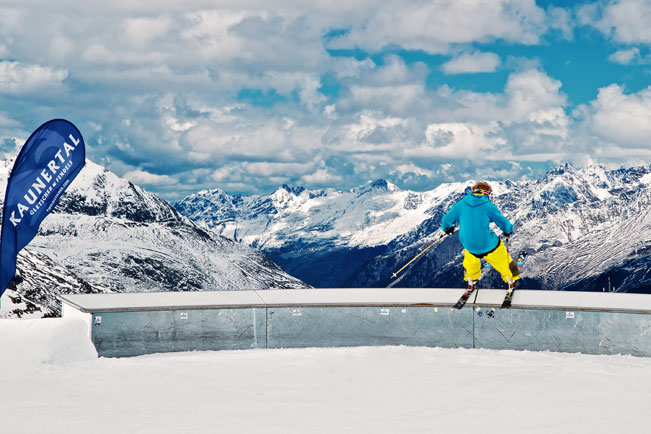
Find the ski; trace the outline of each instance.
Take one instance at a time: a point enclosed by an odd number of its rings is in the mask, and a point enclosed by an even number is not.
[[[513,295],[515,288],[515,281],[509,281],[509,286],[506,293],[505,297],[501,306],[501,308],[506,309],[510,308],[511,306]],[[526,250],[522,250],[519,254],[516,261],[517,267],[521,270],[525,263],[528,256]]]
[[[454,306],[455,309],[462,309],[475,289],[477,285],[477,282],[472,282],[474,281],[469,280],[468,286],[466,290],[461,296]]]
[[[513,294],[515,287],[515,282],[509,282],[509,286],[506,293],[505,297],[501,306],[502,309],[506,309],[511,307],[512,300]]]

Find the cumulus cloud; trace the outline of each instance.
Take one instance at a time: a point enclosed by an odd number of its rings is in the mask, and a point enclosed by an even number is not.
[[[462,1],[437,0],[428,2],[393,3],[381,8],[372,8],[366,20],[352,24],[350,31],[333,40],[329,46],[336,48],[360,48],[372,51],[377,51],[390,44],[396,44],[411,50],[421,50],[431,53],[447,53],[452,45],[480,41],[487,41],[501,39],[508,41],[529,44],[537,43],[546,30],[545,21],[545,12],[531,0],[500,0],[496,1],[474,0]]]
[[[582,23],[586,25],[590,25],[596,28],[606,35],[611,37],[618,42],[631,44],[642,43],[651,43],[651,26],[648,25],[651,21],[651,3],[646,0],[620,0],[604,3],[593,3],[584,5],[579,8],[578,15]]]
[[[651,148],[651,125],[649,121],[651,117],[651,86],[632,94],[626,94],[623,88],[615,84],[600,89],[596,100],[591,103],[588,121],[592,131],[602,138],[621,147],[630,148],[643,148],[647,150]]]
[[[431,188],[431,183],[476,174],[478,165],[497,175],[527,170],[525,162],[565,158],[575,124],[566,113],[567,103],[560,80],[547,74],[538,60],[504,61],[487,46],[496,40],[503,47],[543,43],[548,35],[570,39],[573,31],[573,11],[558,7],[539,8],[533,0],[450,0],[386,2],[380,8],[375,0],[352,0],[348,2],[311,2],[250,0],[246,2],[200,0],[148,2],[120,1],[83,6],[75,1],[7,0],[0,9],[0,55],[16,60],[0,62],[0,140],[17,137],[32,126],[34,117],[70,116],[85,133],[89,158],[102,162],[121,175],[178,200],[178,193],[218,187],[244,193],[267,192],[282,182],[348,188],[388,174],[407,187]],[[593,10],[579,9],[584,24],[620,29],[615,3],[598,3]],[[600,98],[585,107],[587,120],[579,126],[606,140],[596,122],[617,100]],[[454,74],[500,71],[500,81],[487,92],[476,86],[460,86]],[[611,60],[635,62],[637,53],[622,51]],[[20,98],[21,111],[4,111]],[[30,103],[35,94],[53,100]],[[644,29],[637,29],[635,40],[644,41]],[[28,22],[40,32],[22,32]],[[448,61],[438,68],[441,57],[426,54],[443,54]]]
[[[450,177],[440,171],[415,170],[422,164],[431,166],[435,160],[444,161],[496,162],[504,159],[538,161],[556,157],[567,137],[569,121],[564,111],[565,97],[560,91],[560,83],[536,68],[511,74],[501,94],[457,91],[447,88],[426,90],[423,76],[396,59],[366,73],[363,87],[356,81],[349,83],[345,95],[336,105],[339,115],[336,119],[330,116],[308,122],[295,117],[263,117],[246,107],[204,110],[187,101],[166,101],[163,105],[167,114],[167,128],[183,151],[185,159],[194,159],[194,165],[220,165],[212,174],[212,180],[223,185],[266,185],[270,188],[279,183],[305,183],[309,186],[323,186],[326,181],[339,182],[384,177],[391,173],[408,185],[424,185],[425,179]],[[449,100],[444,109],[433,105],[434,100]],[[421,160],[418,167],[401,162]],[[376,107],[370,111],[362,107]],[[324,160],[324,166],[315,162]]]
[[[573,38],[574,24],[572,12],[564,8],[558,7],[549,7],[547,11],[547,23],[550,29],[558,31],[565,39],[569,40]]]
[[[179,182],[174,178],[166,175],[158,175],[150,173],[146,171],[140,170],[133,170],[122,175],[127,179],[135,184],[139,185],[150,186],[161,186],[174,185]]]
[[[439,123],[428,125],[426,133],[426,142],[421,146],[409,151],[408,155],[415,155],[446,158],[451,159],[463,159],[467,158],[477,161],[490,159],[491,154],[496,155],[500,148],[505,145],[505,140],[497,123],[484,124],[462,123]]]
[[[368,68],[361,73],[356,80],[348,83],[337,104],[338,111],[360,112],[370,108],[374,110],[397,116],[407,117],[414,113],[419,113],[431,106],[425,84],[425,79],[427,71],[422,64],[417,63],[409,66],[401,59],[396,56],[388,56],[383,64],[374,68]]]
[[[293,162],[288,163],[278,162],[246,162],[242,164],[242,166],[246,173],[256,176],[269,177],[285,177],[289,174],[303,174],[311,172],[314,170],[316,162],[312,161],[305,162],[307,163]]]
[[[31,93],[46,89],[49,90],[55,90],[61,87],[68,74],[66,70],[52,68],[52,67],[29,64],[13,61],[0,61],[0,93],[19,95]]]
[[[568,143],[571,126],[571,121],[565,112],[566,98],[560,89],[561,83],[538,69],[531,69],[510,74],[502,94],[465,91],[455,91],[447,87],[438,88],[438,97],[454,101],[457,105],[449,105],[436,116],[440,120],[427,124],[425,138],[419,145],[407,151],[411,157],[419,154],[442,158],[467,159],[478,163],[488,160],[542,161],[557,160],[563,156],[562,150]]]
[[[124,21],[122,25],[121,37],[124,44],[140,50],[147,49],[154,40],[164,37],[170,30],[172,22],[170,17],[158,17],[154,18],[148,17],[140,17],[136,18],[130,18]]]
[[[305,175],[301,177],[301,181],[309,185],[328,186],[342,182],[342,177],[332,173],[326,168],[319,168],[313,173]]]
[[[508,118],[515,121],[528,120],[536,122],[541,121],[545,121],[550,108],[553,109],[563,107],[566,103],[566,98],[564,94],[560,92],[562,84],[559,80],[552,78],[542,71],[535,69],[531,69],[520,73],[511,74],[507,82],[505,90],[505,95],[507,99],[507,109],[509,114]]]
[[[446,86],[441,86],[437,91],[437,96],[442,99],[453,101],[457,104],[450,104],[440,111],[439,117],[458,121],[465,121],[479,124],[497,121],[506,126],[521,124],[541,125],[548,124],[561,128],[568,123],[563,109],[567,103],[566,97],[561,91],[562,83],[538,69],[533,68],[509,74],[503,93],[463,91],[456,91]],[[560,130],[558,134],[566,134]]]
[[[435,172],[418,166],[412,162],[408,162],[407,164],[402,164],[397,166],[393,172],[398,174],[400,176],[404,176],[408,174],[413,174],[419,176],[424,176],[428,178],[432,178],[435,174]],[[441,168],[445,170],[445,167]]]
[[[638,47],[633,47],[629,49],[625,49],[617,51],[609,56],[608,59],[613,62],[622,64],[623,65],[627,65],[641,61],[640,51]]]
[[[409,135],[410,120],[404,118],[387,116],[379,111],[364,111],[353,119],[349,119],[343,124],[331,127],[323,137],[323,142],[329,149],[339,152],[356,153],[369,152],[387,152],[398,151],[401,145]]]
[[[494,53],[466,53],[452,59],[441,66],[442,70],[447,74],[473,73],[490,72],[494,72],[499,66],[501,62],[499,56]]]
[[[357,110],[367,107],[373,107],[389,113],[403,114],[412,110],[416,107],[422,107],[427,104],[423,97],[426,94],[424,84],[420,83],[410,83],[408,84],[377,86],[368,86],[365,84],[354,85],[349,88],[349,98],[341,101],[338,107],[343,108]]]

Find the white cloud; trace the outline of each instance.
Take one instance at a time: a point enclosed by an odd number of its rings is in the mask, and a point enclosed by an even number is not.
[[[632,63],[636,63],[641,61],[640,50],[636,47],[631,47],[633,48],[620,50],[610,55],[608,58],[611,62],[619,63],[623,65],[628,65]]]
[[[368,86],[364,84],[354,85],[349,88],[350,93],[349,98],[344,99],[337,105],[341,108],[356,110],[364,109],[366,107],[371,107],[378,110],[382,110],[389,113],[405,115],[419,109],[423,109],[428,105],[424,98],[426,94],[426,90],[423,83],[411,83],[413,84],[390,85],[378,87]]]
[[[345,183],[347,187],[393,172],[400,176],[435,180],[444,175],[434,167],[449,167],[449,178],[474,172],[470,159],[488,166],[487,170],[512,170],[503,159],[516,161],[557,159],[589,148],[583,143],[568,150],[578,134],[605,138],[607,131],[596,123],[581,122],[582,132],[565,113],[567,102],[560,81],[544,72],[542,60],[524,56],[514,61],[489,52],[492,40],[504,47],[541,43],[546,36],[572,38],[574,10],[552,7],[543,10],[532,0],[408,0],[398,3],[357,0],[345,2],[312,2],[248,0],[244,2],[202,0],[147,2],[122,1],[82,5],[76,1],[8,0],[12,9],[0,8],[0,56],[10,56],[15,62],[0,62],[0,96],[4,103],[31,91],[58,101],[25,107],[33,117],[64,113],[79,120],[94,159],[111,155],[112,165],[138,182],[160,191],[189,191],[190,186],[236,188],[252,192],[266,190],[277,181],[322,185]],[[404,54],[404,49],[447,54],[449,61],[441,69],[448,74],[511,71],[504,88],[481,92],[481,83],[461,89],[437,84],[442,76],[432,65],[404,59],[412,56],[433,59],[420,52]],[[619,26],[615,6],[622,2],[577,9],[585,23],[600,23],[614,35]],[[4,110],[7,119],[0,118],[1,137],[16,137],[27,115]],[[602,97],[585,108],[589,121],[595,122],[620,103]],[[331,53],[326,48],[359,48],[372,51],[391,46],[382,59],[368,53]],[[639,52],[621,50],[611,60],[637,62]],[[635,37],[643,44],[644,32],[633,22]],[[39,32],[22,32],[27,21]],[[242,98],[245,90],[261,98]],[[177,178],[179,185],[164,189]],[[60,91],[51,98],[50,88]],[[639,109],[640,101],[628,101]]]
[[[389,44],[395,44],[410,50],[423,50],[430,53],[447,53],[451,45],[499,39],[520,43],[531,44],[537,43],[546,30],[545,21],[545,12],[531,0],[471,0],[461,1],[436,0],[427,2],[390,3],[380,8],[372,8],[368,17],[364,21],[354,23],[350,32],[332,41],[331,48],[353,48],[358,47],[366,50],[377,51]]]
[[[230,180],[234,179],[238,179],[241,175],[241,171],[237,170],[232,166],[224,166],[217,169],[212,173],[211,178],[215,181],[219,183],[223,183]]]
[[[25,64],[21,62],[7,61],[0,61],[0,93],[13,94],[17,95],[30,93],[48,89],[55,90],[63,85],[62,83],[68,75],[67,71],[46,66]]]
[[[539,70],[532,69],[523,72],[510,75],[505,88],[505,94],[508,100],[508,109],[509,115],[507,119],[515,121],[519,121],[527,119],[535,121],[536,113],[540,111],[547,111],[551,108],[556,108],[565,106],[566,102],[566,97],[560,91],[562,84],[559,80],[554,79],[550,77],[545,73]]]
[[[382,156],[395,158],[394,165],[400,166],[405,159],[471,160],[475,162],[497,161],[508,159],[519,161],[537,161],[560,160],[571,136],[572,123],[565,112],[566,98],[561,91],[561,82],[538,69],[527,69],[510,75],[503,93],[456,91],[444,85],[434,92],[427,90],[418,76],[412,76],[410,85],[399,81],[396,85],[364,86],[351,85],[349,97],[337,103],[337,109],[344,103],[356,108],[373,107],[377,109],[360,111],[356,119],[337,117],[338,126],[330,128],[323,141],[331,150],[362,153],[367,160],[378,157],[376,164],[365,168],[356,163],[360,173],[369,173],[383,166]],[[402,111],[396,112],[394,107],[402,107]]]
[[[441,66],[442,70],[447,74],[494,72],[499,66],[501,62],[499,56],[494,53],[484,53],[477,52],[473,53],[465,53],[448,61]]]
[[[358,153],[362,152],[373,153],[398,151],[405,142],[410,140],[406,134],[409,127],[409,121],[403,118],[387,116],[377,111],[365,111],[360,113],[353,119],[349,119],[343,124],[337,127],[332,127],[324,137],[324,144],[334,151],[348,153],[354,152]]]
[[[619,63],[623,65],[646,65],[651,64],[651,54],[647,54],[647,55],[643,57],[639,48],[637,47],[631,47],[633,48],[619,50],[609,56],[608,59],[612,62]]]
[[[246,173],[256,176],[272,177],[274,176],[289,177],[304,174],[314,170],[315,163],[310,161],[306,163],[290,162],[291,163],[273,162],[246,162],[241,164]]]
[[[538,69],[529,69],[509,76],[503,93],[484,93],[465,91],[456,91],[444,86],[436,90],[441,99],[456,102],[438,110],[434,115],[439,121],[428,124],[425,141],[406,151],[411,157],[420,154],[448,158],[460,159],[467,158],[475,161],[507,159],[544,161],[551,158],[558,159],[571,137],[571,121],[565,112],[566,98],[560,91],[561,83]]]
[[[431,105],[425,83],[427,71],[423,64],[417,63],[408,65],[401,59],[396,56],[387,56],[383,65],[363,71],[356,80],[350,82],[340,97],[337,106],[338,111],[361,112],[367,110],[381,111],[393,115],[406,117],[417,113],[421,113]]]
[[[65,58],[73,53],[75,47],[73,42],[68,38],[64,36],[60,35],[53,35],[50,42],[50,55],[55,59],[61,60]]]
[[[621,147],[651,149],[651,143],[651,102],[651,86],[632,94],[625,94],[623,88],[616,84],[600,89],[596,100],[592,102],[589,108],[590,112],[589,122],[591,130],[603,138]]]
[[[164,186],[175,185],[179,182],[175,178],[165,175],[158,175],[150,173],[145,171],[139,170],[135,170],[125,173],[123,176],[130,181],[137,185],[152,186]]]
[[[415,156],[425,156],[458,159],[468,159],[476,161],[481,161],[487,159],[488,155],[495,152],[506,143],[504,138],[500,133],[500,126],[496,123],[482,125],[469,123],[438,123],[428,125],[426,132],[426,142],[417,148],[410,150],[406,155]]]
[[[170,59],[172,55],[153,50],[134,50],[133,47],[124,48],[110,44],[104,45],[95,43],[89,46],[82,52],[82,58],[90,64],[103,64],[107,65],[114,64],[120,65],[121,64],[137,66],[146,65],[159,65]],[[169,71],[167,66],[162,68]]]
[[[559,31],[564,38],[570,40],[573,36],[573,28],[572,13],[567,9],[559,7],[549,7],[547,11],[547,23],[550,28]]]
[[[605,4],[595,3],[582,6],[579,10],[579,16],[583,24],[592,25],[608,36],[612,36],[615,41],[631,44],[640,43],[651,43],[651,4],[648,0],[619,0],[609,2]]]
[[[247,52],[253,47],[247,46],[247,39],[233,33],[232,29],[246,19],[256,15],[241,9],[214,9],[188,12],[185,16],[187,22],[185,27],[181,30],[180,34],[183,41],[190,46],[194,47],[199,58],[202,62],[209,61],[216,61],[228,63],[235,59],[250,59],[251,55]]]
[[[262,81],[264,89],[273,90],[277,91],[281,95],[289,96],[296,91],[302,104],[307,108],[311,110],[316,110],[326,99],[318,90],[321,86],[321,82],[318,75],[301,72],[280,72],[272,71],[264,74]]]
[[[435,172],[420,167],[411,162],[407,163],[396,166],[394,172],[401,176],[412,173],[418,176],[434,177]],[[443,171],[447,170],[443,166]]]
[[[394,55],[390,55],[385,58],[384,64],[380,67],[369,70],[367,75],[363,76],[363,81],[370,86],[381,86],[410,83],[422,77],[417,76],[416,68],[407,66],[403,60],[399,57]]]
[[[231,157],[272,158],[283,149],[284,133],[270,125],[243,126],[231,125],[221,126],[203,122],[186,133],[183,137],[184,147],[194,152],[203,152],[225,158]]]
[[[121,36],[124,44],[141,50],[146,49],[155,39],[164,37],[169,31],[171,27],[171,18],[167,17],[159,17],[155,18],[143,17],[137,18],[130,18],[125,21],[122,26],[122,32]]]
[[[337,118],[336,108],[335,104],[331,104],[324,107],[324,115],[326,119],[331,120],[336,120]]]
[[[566,97],[561,91],[562,83],[538,69],[528,69],[523,71],[510,74],[503,93],[456,91],[447,86],[441,86],[436,91],[439,99],[453,102],[439,109],[437,117],[443,120],[465,121],[476,123],[482,123],[498,121],[508,126],[519,123],[540,122],[548,122],[550,112],[561,114],[566,103]]]
[[[376,66],[374,62],[369,57],[360,61],[356,59],[347,57],[338,57],[331,59],[332,65],[332,71],[339,79],[352,78],[359,78],[364,73],[373,70]]]
[[[307,174],[301,177],[302,182],[308,185],[321,186],[328,186],[339,183],[343,180],[341,176],[333,174],[326,168],[318,168],[315,172],[311,174]]]

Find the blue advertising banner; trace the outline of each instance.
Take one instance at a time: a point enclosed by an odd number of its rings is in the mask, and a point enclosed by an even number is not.
[[[62,119],[54,119],[40,126],[29,138],[18,155],[8,179],[5,196],[0,244],[0,296],[4,293],[16,271],[17,254],[36,236],[40,224],[55,206],[60,197],[85,164],[85,146],[80,131],[71,123]]]

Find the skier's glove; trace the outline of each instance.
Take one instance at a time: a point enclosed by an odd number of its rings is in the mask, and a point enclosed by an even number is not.
[[[454,226],[449,228],[444,231],[446,233],[444,234],[450,235],[454,233],[455,229],[455,227]]]
[[[503,234],[506,239],[509,239],[513,233],[514,232],[512,232],[507,234],[505,233]]]

